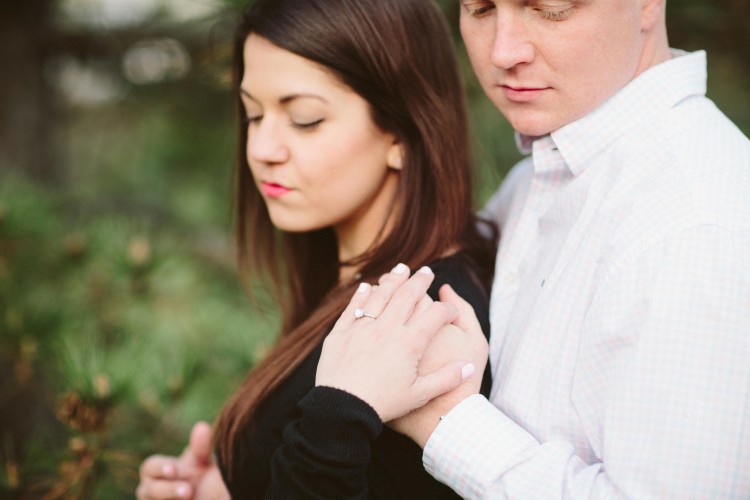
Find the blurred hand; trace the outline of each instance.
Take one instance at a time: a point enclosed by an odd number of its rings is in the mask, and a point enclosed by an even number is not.
[[[456,320],[458,312],[454,304],[431,301],[425,294],[434,277],[429,269],[424,268],[409,278],[408,267],[401,265],[382,277],[378,287],[362,286],[354,296],[324,343],[316,377],[316,385],[324,385],[345,390],[370,404],[384,422],[400,417],[434,398],[455,388],[476,369],[467,359],[453,359],[428,372],[419,372],[417,368],[431,340],[441,327]],[[354,312],[359,309],[369,315],[357,319]]]
[[[178,499],[215,500],[230,498],[217,466],[211,459],[211,426],[205,422],[197,422],[191,432],[188,446],[179,457],[154,455],[146,459],[142,464],[140,470],[140,481],[135,494],[139,500],[155,500]]]
[[[472,307],[462,299],[447,285],[440,289],[440,300],[453,304],[459,310],[459,316],[452,324],[444,326],[432,339],[418,367],[419,374],[428,373],[435,370],[454,359],[468,360],[475,366],[476,370],[457,387],[451,391],[434,399],[425,405],[400,418],[389,422],[388,426],[412,439],[423,448],[439,423],[439,419],[466,398],[479,392],[488,355],[488,345]]]

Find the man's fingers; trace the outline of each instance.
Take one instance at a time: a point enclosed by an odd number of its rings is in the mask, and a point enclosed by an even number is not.
[[[474,373],[476,369],[472,363],[465,361],[455,361],[447,364],[441,368],[428,374],[419,377],[414,384],[414,389],[419,402],[419,407],[436,398],[444,394],[449,392],[457,387]]]
[[[439,291],[439,297],[441,301],[452,305],[458,310],[458,316],[452,323],[465,331],[476,330],[481,332],[481,327],[472,306],[456,293],[451,286],[446,284],[441,287]]]

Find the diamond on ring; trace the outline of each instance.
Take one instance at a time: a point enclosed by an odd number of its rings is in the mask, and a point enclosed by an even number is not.
[[[370,314],[366,312],[361,308],[357,308],[354,312],[355,319],[359,319],[365,317],[366,317],[374,319],[377,317],[374,315]]]

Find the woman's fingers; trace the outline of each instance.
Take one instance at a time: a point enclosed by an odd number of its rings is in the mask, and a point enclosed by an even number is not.
[[[136,494],[138,500],[174,500],[191,498],[192,494],[192,487],[187,481],[167,480],[153,480],[146,483],[142,482],[137,489]]]
[[[162,455],[152,455],[145,460],[141,465],[140,470],[140,475],[142,479],[177,479],[177,465],[178,459],[174,457]]]
[[[428,309],[433,302],[429,295],[425,294],[416,305],[414,310],[414,314],[419,314],[423,312]]]
[[[157,500],[180,499],[190,498],[192,489],[190,483],[187,481],[177,479],[178,477],[179,460],[175,457],[159,455],[153,455],[145,460],[142,464],[140,470],[140,483],[136,491],[136,495],[139,500]]]
[[[443,364],[433,373],[420,374],[416,371],[427,345],[438,330],[456,319],[457,311],[453,305],[432,301],[425,296],[434,276],[429,268],[422,268],[409,278],[407,268],[398,266],[394,271],[383,276],[378,285],[356,293],[334,329],[325,339],[316,375],[316,384],[341,389],[357,396],[370,404],[385,422],[398,417],[424,404],[431,398],[456,386],[461,380],[461,369],[467,362],[447,367]]]
[[[347,306],[334,326],[334,330],[346,329],[352,326],[355,320],[369,320],[379,317],[390,301],[394,294],[409,278],[409,268],[404,264],[397,264],[392,271],[381,276],[378,285],[372,286],[366,283],[361,283]],[[415,307],[413,302],[411,308]]]
[[[407,280],[402,280],[396,288],[388,288],[380,294],[381,298],[387,296],[388,300],[380,315],[383,319],[396,324],[404,324],[410,319],[418,305],[425,296],[430,285],[434,279],[434,275],[429,267],[424,266],[416,272]]]
[[[358,286],[357,290],[335,324],[333,330],[341,330],[349,328],[357,319],[355,312],[363,307],[367,299],[372,292],[373,287],[369,284],[363,282]]]
[[[372,292],[362,306],[362,310],[363,318],[379,317],[390,302],[394,294],[409,278],[409,267],[401,263],[394,267],[392,271],[381,276],[377,286],[373,288]]]

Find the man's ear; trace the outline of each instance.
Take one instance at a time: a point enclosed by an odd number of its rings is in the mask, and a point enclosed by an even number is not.
[[[641,28],[643,32],[647,32],[651,31],[661,23],[664,23],[665,18],[666,0],[641,0]]]
[[[387,152],[386,159],[386,165],[390,168],[396,170],[401,170],[403,167],[403,148],[401,144],[398,140],[394,139]]]

